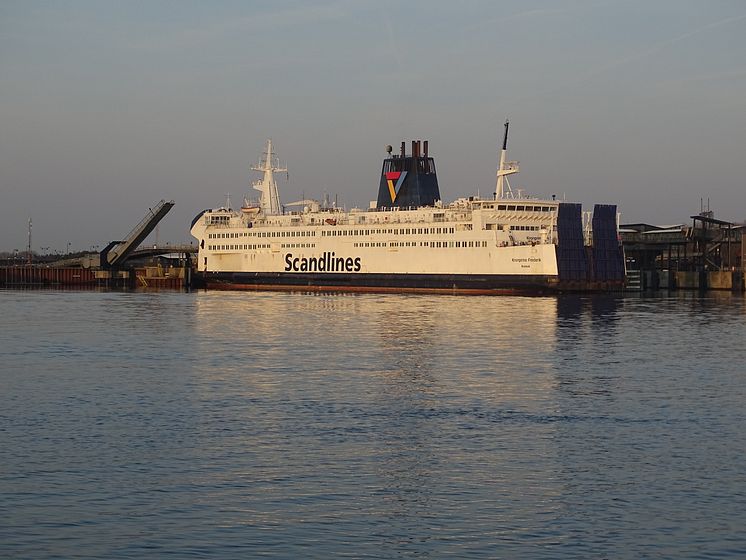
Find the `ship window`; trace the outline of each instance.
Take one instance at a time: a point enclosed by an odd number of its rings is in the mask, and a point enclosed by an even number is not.
[[[516,209],[518,211],[525,211],[525,207],[523,206],[517,206]]]
[[[498,210],[506,210],[506,205],[498,205]]]

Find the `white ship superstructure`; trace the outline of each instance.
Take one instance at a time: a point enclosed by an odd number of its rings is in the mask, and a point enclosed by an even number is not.
[[[301,210],[287,212],[281,205],[273,173],[286,170],[272,163],[272,143],[268,141],[265,162],[253,169],[263,172],[263,181],[254,184],[261,192],[259,205],[245,205],[239,212],[227,207],[206,211],[195,218],[191,231],[199,243],[197,268],[209,287],[259,289],[349,290],[501,293],[508,291],[534,291],[555,288],[559,280],[557,249],[558,236],[557,223],[560,202],[513,195],[505,179],[518,170],[517,162],[505,162],[508,123],[497,175],[496,197],[489,199],[468,196],[445,206],[440,200],[433,159],[428,156],[428,143],[412,142],[412,154],[405,154],[404,142],[400,154],[384,160],[378,201],[367,210],[357,209],[346,211],[308,199],[287,205]]]

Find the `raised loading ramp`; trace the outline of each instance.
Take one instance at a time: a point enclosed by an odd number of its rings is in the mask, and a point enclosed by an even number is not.
[[[171,209],[175,205],[173,200],[168,202],[162,200],[153,208],[151,208],[145,216],[131,231],[122,241],[112,241],[100,252],[100,259],[101,267],[106,269],[115,268],[123,263],[126,259],[154,229],[159,222]]]

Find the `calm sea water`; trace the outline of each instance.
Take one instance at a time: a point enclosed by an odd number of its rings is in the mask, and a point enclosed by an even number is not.
[[[331,558],[744,558],[746,550],[746,300],[729,294],[607,297],[450,297],[260,293],[150,293],[35,291],[0,291],[0,558]]]

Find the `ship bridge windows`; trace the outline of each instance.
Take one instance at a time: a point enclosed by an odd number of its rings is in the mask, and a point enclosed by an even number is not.
[[[227,215],[214,215],[209,217],[209,225],[228,225],[230,217]]]

